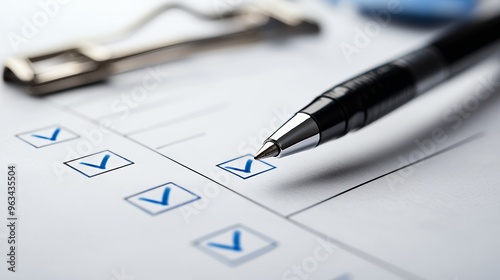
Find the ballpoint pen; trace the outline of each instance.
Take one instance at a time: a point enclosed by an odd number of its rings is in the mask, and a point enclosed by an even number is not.
[[[485,20],[469,22],[451,32],[446,34],[427,46],[403,56],[395,60],[364,73],[330,89],[315,99],[296,114],[268,138],[255,156],[256,159],[271,157],[282,157],[308,149],[313,148],[330,140],[338,138],[351,131],[362,128],[385,115],[436,85],[455,75],[486,56],[496,49],[496,43],[500,38],[500,15]]]

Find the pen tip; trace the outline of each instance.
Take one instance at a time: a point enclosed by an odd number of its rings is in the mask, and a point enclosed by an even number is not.
[[[254,157],[256,160],[261,159],[278,156],[281,151],[280,150],[279,146],[272,142],[265,142],[261,149],[258,151]]]

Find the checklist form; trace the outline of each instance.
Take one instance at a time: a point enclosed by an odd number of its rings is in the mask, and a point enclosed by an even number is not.
[[[446,28],[412,29],[378,17],[357,15],[345,6],[332,6],[320,0],[297,2],[323,26],[320,34],[268,41],[212,51],[115,76],[107,81],[39,98],[28,96],[20,89],[4,83],[0,84],[1,159],[4,170],[12,163],[18,168],[16,273],[8,270],[6,261],[0,268],[0,279],[326,279],[345,280],[368,279],[497,279],[499,274],[500,244],[500,155],[495,147],[500,139],[500,71],[498,55],[474,67],[402,107],[368,127],[310,151],[280,159],[255,160],[253,156],[264,140],[305,104],[335,84],[418,47]],[[22,41],[3,40],[2,59],[17,51],[33,51],[59,43],[64,38],[88,37],[106,23],[115,30],[136,14],[154,8],[160,1],[97,2],[91,1],[54,4],[46,24],[38,27],[33,36]],[[182,13],[173,13],[154,21],[135,42],[199,31],[203,24],[184,20]],[[22,36],[24,18],[29,21],[46,11],[35,0],[32,5],[13,3],[0,12],[8,24],[0,28],[3,37]],[[218,13],[235,5],[235,1],[189,1],[207,11]],[[9,229],[0,228],[0,254],[9,254]],[[6,189],[0,193],[0,207],[5,214],[8,203]],[[104,11],[115,11],[118,4],[121,12],[112,15],[116,23],[108,23]],[[98,12],[87,7],[101,7]]]

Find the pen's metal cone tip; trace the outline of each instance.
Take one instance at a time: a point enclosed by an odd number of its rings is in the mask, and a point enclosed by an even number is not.
[[[261,159],[278,156],[280,152],[280,148],[275,144],[271,142],[266,142],[263,146],[256,154],[254,157],[256,159]]]

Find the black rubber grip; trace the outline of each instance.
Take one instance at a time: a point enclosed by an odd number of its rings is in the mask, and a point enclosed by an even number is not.
[[[391,64],[387,64],[367,72],[343,83],[327,91],[316,99],[311,103],[300,111],[309,115],[316,121],[321,132],[321,143],[328,140],[342,136],[348,132],[362,127],[376,120],[402,105],[416,96],[415,84],[416,82],[409,70],[397,65]]]
[[[350,95],[354,95],[358,96],[365,112],[365,117],[363,122],[360,127],[364,126],[376,120],[397,108],[408,101],[415,97],[416,93],[415,88],[416,81],[410,72],[406,69],[396,65],[388,64],[374,69],[344,83],[338,86],[348,89],[351,93]],[[342,104],[350,99],[337,96],[332,92],[327,92],[323,96],[332,97]]]

